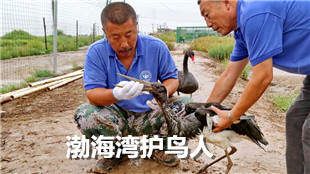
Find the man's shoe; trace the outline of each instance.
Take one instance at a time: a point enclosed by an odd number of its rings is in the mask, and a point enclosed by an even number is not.
[[[152,155],[151,158],[152,159],[158,162],[159,163],[169,167],[173,167],[178,165],[180,162],[180,161],[175,155],[169,154],[165,154],[165,152],[161,150],[155,150]]]
[[[96,166],[91,169],[91,172],[98,173],[102,174],[111,172],[115,167],[121,163],[122,159],[123,158],[104,158],[100,159],[97,163]]]

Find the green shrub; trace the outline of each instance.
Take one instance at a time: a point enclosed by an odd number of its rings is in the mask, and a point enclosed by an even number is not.
[[[207,37],[202,37],[194,40],[192,44],[190,45],[190,49],[206,52],[212,57],[221,60],[228,59],[233,49],[234,43],[234,38],[230,37],[226,37],[210,36],[205,36]]]
[[[176,50],[175,49],[174,44],[171,42],[165,42],[165,43],[170,51]]]
[[[213,58],[219,59],[220,60],[229,59],[230,55],[231,54],[233,49],[233,45],[228,43],[224,43],[226,44],[215,44],[209,47],[208,52],[209,55]]]
[[[252,66],[250,65],[246,65],[242,72],[240,76],[241,76],[242,79],[247,80],[250,70],[251,72]]]
[[[13,31],[9,33],[4,35],[1,39],[5,39],[16,40],[16,39],[23,40],[29,40],[36,39],[37,37],[32,35],[25,31],[21,30],[13,30]]]
[[[52,72],[48,70],[35,70],[34,75],[36,77],[48,77],[53,76],[53,72]]]
[[[274,96],[269,96],[269,97],[272,101],[275,104],[283,111],[287,111],[288,109],[292,104],[298,95],[298,93],[296,92],[293,94],[284,95]]]
[[[62,31],[64,30],[57,30],[57,35],[60,36],[65,36],[64,32]]]

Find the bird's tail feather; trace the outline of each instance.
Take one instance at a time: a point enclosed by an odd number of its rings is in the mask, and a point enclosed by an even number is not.
[[[261,145],[261,144],[268,145],[268,144],[267,140],[263,137],[263,134],[260,129],[256,123],[253,119],[249,119],[251,120],[240,120],[242,121],[238,124],[233,124],[232,127],[234,127],[235,132],[241,135],[245,135],[247,136],[256,144],[261,148],[264,150],[265,150]]]

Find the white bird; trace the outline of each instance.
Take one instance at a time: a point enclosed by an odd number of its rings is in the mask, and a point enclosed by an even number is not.
[[[242,116],[240,122],[236,124],[232,124],[231,127],[221,131],[222,132],[214,133],[212,131],[214,123],[218,123],[218,115],[210,109],[211,104],[212,105],[222,110],[232,110],[216,103],[188,103],[186,106],[186,112],[194,112],[197,119],[204,125],[202,133],[206,140],[206,142],[211,143],[218,147],[219,147],[225,151],[225,155],[224,155],[211,163],[204,166],[198,171],[198,174],[202,172],[212,165],[226,157],[228,161],[226,173],[227,174],[230,170],[233,164],[231,160],[230,155],[234,154],[237,150],[233,143],[237,143],[244,139],[250,140],[256,144],[264,150],[261,144],[268,145],[268,142],[263,138],[263,134],[254,120],[254,116]],[[230,152],[227,151],[229,147],[232,148]]]

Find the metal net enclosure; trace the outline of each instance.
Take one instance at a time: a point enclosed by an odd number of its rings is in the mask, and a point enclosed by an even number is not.
[[[209,36],[220,36],[217,32],[212,30],[212,29],[205,26],[198,26],[194,27],[177,27],[177,38],[176,42],[178,43],[183,42],[187,42],[192,41],[192,40],[200,37]]]

